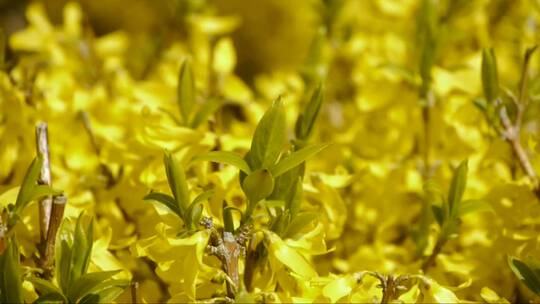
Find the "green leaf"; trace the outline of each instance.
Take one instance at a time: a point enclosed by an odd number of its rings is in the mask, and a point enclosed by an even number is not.
[[[294,191],[292,191],[287,199],[287,208],[290,214],[291,214],[291,218],[294,219],[300,210],[301,206],[303,191],[302,178],[298,177],[293,187]]]
[[[200,221],[202,215],[203,207],[201,202],[195,202],[190,205],[190,206],[188,210],[186,221],[189,230],[195,230],[197,226]]]
[[[434,217],[439,225],[441,227],[442,227],[446,219],[445,212],[441,206],[436,205],[432,205],[431,207],[433,212]]]
[[[267,197],[272,193],[274,186],[274,180],[270,171],[265,169],[261,169],[253,172],[246,177],[243,183],[243,189],[248,199],[252,203],[256,203],[263,199]]]
[[[258,124],[254,133],[250,152],[249,152],[251,160],[254,166],[250,169],[256,170],[254,169],[268,168],[274,165],[277,160],[286,141],[286,129],[285,114],[281,99],[279,97],[266,112]]]
[[[511,269],[520,281],[524,283],[531,291],[540,296],[540,278],[530,266],[526,263],[520,260],[515,257],[508,257],[508,263]]]
[[[90,261],[91,257],[91,253],[93,245],[93,220],[90,220],[90,224],[84,230],[82,217],[85,214],[81,213],[77,220],[76,226],[75,227],[73,243],[71,251],[71,256],[70,279],[68,286],[70,286],[80,277],[85,274],[88,268]]]
[[[499,95],[499,87],[497,66],[496,57],[493,49],[489,48],[490,49],[484,49],[482,55],[482,60],[481,75],[484,95],[488,103],[494,101]]]
[[[462,199],[462,197],[466,187],[467,181],[468,161],[464,159],[460,164],[454,173],[451,184],[448,197],[448,213],[451,217],[455,217],[456,212],[459,208],[459,205]]]
[[[199,203],[199,202],[203,202],[209,199],[214,195],[214,191],[213,190],[209,190],[201,193],[192,201],[192,204]]]
[[[185,59],[182,65],[179,75],[177,91],[177,95],[178,103],[184,124],[188,124],[190,115],[193,107],[196,101],[196,92],[193,70],[191,66],[191,62],[189,59]]]
[[[292,153],[281,160],[277,164],[270,168],[273,176],[277,177],[299,165],[306,160],[311,157],[315,155],[321,151],[329,145],[325,144],[314,144],[305,147],[299,150]]]
[[[423,0],[421,4],[417,20],[417,33],[418,45],[420,50],[419,67],[420,74],[422,81],[421,95],[425,97],[430,87],[432,78],[431,74],[431,70],[434,64],[437,45],[438,27],[438,23],[437,2],[434,0]]]
[[[15,209],[15,213],[17,213],[23,209],[30,200],[33,188],[37,186],[37,182],[43,162],[43,158],[40,153],[32,162],[26,172],[25,176],[23,180],[16,200]]]
[[[116,299],[120,295],[121,295],[125,288],[129,285],[129,281],[125,280],[109,280],[104,282],[93,288],[93,290],[85,296],[79,301],[79,304],[104,303],[110,303]]]
[[[286,228],[290,220],[290,215],[288,211],[283,211],[285,212],[280,212],[272,226],[272,232],[273,230],[276,234],[281,235]]]
[[[55,270],[58,284],[63,292],[67,293],[69,285],[70,280],[70,276],[71,260],[72,252],[67,240],[61,238],[58,232],[55,253]]]
[[[324,88],[321,82],[314,91],[310,101],[307,105],[304,113],[300,114],[297,121],[295,133],[297,138],[301,140],[307,140],[311,136],[314,126],[316,122],[324,99]]]
[[[461,217],[467,214],[475,212],[493,212],[493,208],[491,206],[487,201],[482,200],[478,200],[470,199],[472,200],[467,200],[460,203],[457,212],[457,217]]]
[[[253,211],[258,202],[267,197],[272,193],[274,186],[274,180],[269,170],[265,169],[261,169],[251,173],[245,178],[243,182],[242,187],[248,199],[247,207],[242,219],[242,223],[245,223],[245,221],[250,219]]]
[[[195,129],[202,123],[208,120],[209,115],[210,116],[220,108],[223,104],[220,99],[216,98],[214,98],[205,102],[196,113],[190,125],[191,128]]]
[[[50,187],[46,185],[35,185],[29,192],[29,201],[35,200],[43,197],[52,195],[54,196],[63,194],[63,191],[57,190]]]
[[[188,207],[189,201],[190,203],[188,187],[185,175],[184,170],[174,155],[166,151],[165,153],[164,160],[168,182],[174,197],[180,210],[184,215]]]
[[[283,235],[283,238],[292,238],[308,225],[312,222],[317,219],[317,214],[315,213],[309,212],[305,212],[297,215],[289,224]]]
[[[61,304],[68,303],[68,302],[63,295],[55,293],[48,293],[50,294],[46,294],[39,296],[39,298],[33,303],[36,304],[42,304],[40,303],[47,304],[57,304],[55,303]]]
[[[164,205],[181,218],[183,219],[183,214],[179,207],[178,207],[177,203],[173,197],[169,195],[163,193],[157,192],[151,192],[142,199],[145,200],[151,200],[156,201]]]
[[[4,251],[0,256],[0,303],[23,303],[21,274],[20,271],[20,259],[18,247],[14,238],[8,240],[7,246]]]
[[[226,164],[231,165],[244,172],[248,174],[251,172],[250,168],[246,161],[242,157],[237,154],[233,152],[225,151],[213,151],[197,156],[192,161],[208,161]]]
[[[36,291],[40,294],[40,302],[44,302],[52,300],[64,302],[68,302],[60,289],[52,283],[46,280],[40,278],[34,277],[27,277],[26,280],[30,282],[34,287]]]
[[[113,276],[120,272],[120,270],[113,271],[107,271],[101,272],[87,273],[83,275],[73,282],[70,287],[67,297],[71,303],[76,303],[80,299],[84,297],[94,289],[104,282],[108,280]]]
[[[39,185],[37,184],[42,165],[43,165],[43,158],[40,153],[32,162],[27,170],[18,193],[15,205],[14,213],[19,214],[31,201],[45,196],[52,195],[59,195],[63,192],[58,190],[53,189],[48,186],[44,185]]]

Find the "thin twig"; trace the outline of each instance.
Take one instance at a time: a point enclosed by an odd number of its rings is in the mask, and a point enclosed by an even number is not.
[[[521,143],[520,134],[520,126],[511,122],[506,109],[504,106],[500,106],[499,117],[504,130],[501,135],[503,135],[504,138],[510,145],[514,154],[518,160],[520,166],[527,176],[533,185],[534,192],[536,196],[540,199],[540,187],[538,177],[532,165],[526,152]],[[519,113],[524,111],[524,107],[519,107],[518,110],[518,117],[524,115]],[[501,103],[499,99],[496,102],[497,105]]]
[[[37,125],[35,130],[36,134],[36,146],[38,155],[42,155],[43,159],[43,163],[38,180],[39,185],[46,185],[50,187],[52,185],[50,163],[50,157],[48,139],[48,126],[46,122],[42,122]],[[42,199],[39,203],[40,234],[42,245],[46,240],[51,215],[52,203],[52,197],[49,196]]]
[[[421,268],[424,273],[426,273],[429,268],[433,265],[434,265],[436,257],[439,255],[446,241],[440,238],[439,238],[431,254],[422,264]]]
[[[5,215],[1,212],[3,211],[0,211],[0,255],[5,249],[5,237],[7,228],[3,222],[2,216]]]
[[[500,99],[495,100],[495,106],[500,108],[499,113],[499,117],[504,130],[499,132],[511,146],[512,150],[518,161],[521,167],[533,185],[533,191],[539,200],[540,198],[540,185],[537,174],[534,169],[526,152],[521,143],[520,132],[523,121],[524,114],[527,108],[529,100],[527,92],[528,82],[528,69],[531,57],[537,48],[537,46],[535,46],[526,50],[523,63],[519,85],[519,94],[516,101],[516,98],[511,98],[515,103],[517,110],[515,122],[512,122],[505,107]]]
[[[138,291],[139,287],[139,283],[136,281],[132,281],[130,284],[130,288],[131,302],[132,304],[137,303],[138,303],[137,298]]]
[[[67,203],[67,198],[63,195],[55,196],[52,201],[51,215],[46,238],[44,245],[45,246],[44,253],[45,253],[41,261],[41,266],[44,270],[44,277],[48,278],[52,277],[52,268],[55,257],[55,249],[56,237],[57,233],[62,221],[66,203]]]

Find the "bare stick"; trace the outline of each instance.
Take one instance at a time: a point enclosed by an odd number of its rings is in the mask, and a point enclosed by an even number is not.
[[[55,249],[56,237],[57,233],[62,221],[65,207],[68,199],[63,195],[55,196],[52,201],[51,215],[49,225],[49,227],[44,245],[44,256],[42,256],[41,265],[44,270],[44,277],[49,279],[52,275],[52,269],[53,263],[55,256]]]
[[[131,303],[138,303],[137,301],[137,297],[139,285],[139,283],[135,281],[132,281],[130,285]]]
[[[538,177],[532,165],[526,152],[521,143],[520,136],[520,126],[512,123],[504,106],[501,107],[499,114],[500,120],[505,130],[502,133],[505,139],[510,145],[514,154],[518,160],[520,166],[525,173],[528,177],[533,185],[536,196],[540,199],[540,186],[539,182]],[[524,114],[519,114],[525,109],[522,107],[518,107],[518,118]]]
[[[36,127],[36,146],[38,155],[41,154],[43,158],[43,163],[38,180],[39,185],[44,185],[51,186],[52,184],[51,180],[50,159],[48,139],[48,125],[44,122],[40,122]],[[52,197],[49,196],[42,199],[39,203],[40,232],[41,238],[41,242],[44,243],[46,239],[51,215],[52,203]]]
[[[7,230],[4,224],[3,225],[2,216],[4,214],[0,213],[0,254],[3,253],[3,252],[5,248],[5,238],[6,230]]]

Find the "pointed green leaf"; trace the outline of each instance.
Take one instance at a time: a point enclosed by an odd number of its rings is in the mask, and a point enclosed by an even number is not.
[[[15,209],[15,213],[17,213],[23,209],[30,200],[31,196],[31,192],[33,188],[37,186],[37,182],[43,162],[43,158],[42,155],[38,155],[32,162],[26,172],[25,176],[23,180],[16,200]]]
[[[199,203],[199,202],[203,202],[209,199],[214,195],[214,191],[213,190],[209,190],[201,193],[193,200],[192,204]]]
[[[165,153],[164,160],[168,182],[174,197],[180,210],[181,210],[184,215],[188,207],[190,201],[188,187],[185,175],[184,169],[174,155],[166,151]]]
[[[63,304],[68,303],[67,299],[62,295],[57,293],[47,293],[49,294],[44,294],[40,296],[39,297],[34,303],[35,304],[54,304],[58,303],[59,304]]]
[[[226,164],[231,165],[248,174],[251,172],[250,168],[246,161],[242,157],[237,154],[233,152],[225,151],[213,151],[197,156],[192,161],[208,161]]]
[[[90,224],[85,229],[83,226],[83,213],[77,218],[77,222],[75,227],[73,243],[71,253],[70,283],[67,285],[70,286],[80,277],[85,274],[88,268],[90,262],[93,243],[93,220],[90,220]]]
[[[182,212],[179,208],[174,198],[169,195],[163,193],[157,192],[151,192],[142,199],[147,200],[151,200],[156,201],[164,205],[181,218],[183,219],[183,215]]]
[[[114,301],[117,297],[121,295],[125,288],[129,285],[129,281],[125,280],[109,280],[102,283],[95,287],[85,296],[79,301],[79,304],[104,303],[110,303]]]
[[[67,297],[71,303],[76,303],[80,299],[84,297],[94,289],[104,282],[108,280],[113,276],[120,272],[120,270],[113,271],[108,271],[91,273],[87,273],[83,275],[73,282],[70,287]]]
[[[421,95],[424,97],[427,93],[431,85],[432,78],[431,71],[435,61],[435,55],[437,46],[438,28],[438,23],[437,2],[434,0],[422,0],[417,20],[417,30],[418,48],[420,49],[419,68],[420,74],[422,81]]]
[[[293,183],[293,191],[290,192],[287,198],[287,208],[290,214],[292,219],[295,219],[296,215],[297,215],[301,208],[301,206],[303,191],[302,178],[298,177],[295,183]]]
[[[202,123],[207,121],[210,116],[220,108],[223,104],[220,99],[216,98],[214,98],[207,101],[203,104],[201,105],[200,110],[196,112],[194,117],[190,124],[191,128],[195,129]]]
[[[3,250],[5,251],[0,255],[0,303],[22,303],[23,301],[22,285],[20,269],[20,259],[18,247],[14,239],[13,238],[8,241],[7,247]]]
[[[277,164],[270,168],[273,176],[277,177],[299,165],[306,160],[311,157],[315,155],[321,151],[329,145],[325,144],[314,144],[305,147],[297,151],[296,151],[282,159]]]
[[[451,184],[448,197],[448,213],[451,217],[455,216],[458,209],[464,192],[466,187],[467,181],[468,161],[464,159],[460,164],[454,173]]]
[[[63,194],[63,191],[57,190],[50,187],[46,185],[36,185],[30,190],[28,194],[29,196],[29,201],[35,200],[46,196],[54,196]]]
[[[458,208],[457,215],[459,217],[461,217],[467,214],[475,212],[489,212],[487,211],[493,212],[493,208],[491,206],[487,201],[470,199],[472,200],[467,200],[460,203]]]
[[[266,112],[258,124],[254,133],[251,145],[250,156],[254,166],[250,169],[255,169],[268,168],[274,165],[277,160],[286,141],[286,129],[285,114],[281,99],[279,97]]]
[[[499,87],[497,66],[496,57],[494,52],[492,48],[488,49],[484,49],[482,55],[482,64],[481,73],[483,89],[485,98],[488,103],[493,102],[499,95]]]
[[[190,115],[193,107],[196,101],[196,90],[194,76],[192,67],[190,59],[185,59],[182,65],[179,75],[178,83],[177,92],[178,103],[184,124],[188,125]]]
[[[441,206],[436,205],[432,205],[431,207],[433,212],[434,217],[439,225],[441,227],[442,227],[445,221],[445,212]]]
[[[295,131],[297,139],[303,140],[307,140],[310,136],[312,134],[313,128],[317,120],[324,98],[324,89],[322,83],[317,86],[313,94],[310,101],[307,105],[305,109],[304,113],[300,114],[298,118]]]
[[[201,203],[202,202],[195,202],[190,205],[187,215],[189,217],[185,219],[189,230],[195,230],[197,226],[200,221],[202,215],[203,207]]]
[[[290,223],[285,231],[283,235],[283,238],[291,238],[298,234],[301,230],[312,222],[317,219],[317,213],[305,212],[297,215]]]
[[[30,282],[34,287],[37,292],[42,296],[48,296],[45,298],[40,297],[40,302],[45,302],[45,300],[53,300],[58,301],[67,302],[67,300],[60,289],[52,283],[46,280],[40,278],[34,277],[27,277],[26,280]]]
[[[55,253],[55,269],[57,281],[61,289],[65,293],[67,293],[69,285],[70,280],[70,276],[71,260],[72,252],[67,240],[61,238],[59,232],[57,239]]]
[[[511,269],[519,280],[527,286],[530,290],[540,296],[540,277],[524,262],[520,260],[515,257],[508,257],[508,263]]]

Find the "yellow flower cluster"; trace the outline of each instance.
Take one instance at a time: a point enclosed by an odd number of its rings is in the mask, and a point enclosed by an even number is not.
[[[27,27],[8,36],[9,59],[0,69],[0,211],[15,201],[26,168],[36,154],[34,128],[38,122],[48,122],[52,184],[69,198],[64,217],[74,219],[83,211],[96,219],[90,272],[120,270],[114,277],[136,282],[115,301],[166,302],[222,301],[303,303],[352,302],[451,303],[465,301],[496,303],[540,300],[508,265],[508,256],[540,258],[538,181],[526,172],[508,133],[496,131],[504,125],[490,123],[488,111],[478,105],[483,101],[482,48],[493,47],[497,54],[502,106],[512,119],[523,105],[510,103],[526,93],[528,102],[517,139],[533,171],[540,172],[539,144],[538,58],[532,57],[529,66],[523,64],[523,53],[539,39],[540,9],[535,1],[389,0],[299,1],[320,18],[321,29],[317,31],[302,63],[291,69],[260,62],[271,71],[254,75],[249,81],[237,75],[237,31],[254,39],[261,49],[268,45],[263,57],[272,63],[286,61],[288,47],[261,35],[261,29],[243,27],[243,15],[249,24],[257,23],[254,1],[233,1],[227,15],[219,16],[211,10],[192,10],[181,16],[187,35],[153,47],[160,50],[144,56],[134,50],[136,35],[123,30],[95,36],[80,5],[72,1],[64,6],[61,24],[51,23],[42,4],[30,3],[26,11]],[[211,190],[208,200],[202,200],[202,219],[212,219],[215,227],[226,227],[225,213],[230,211],[235,227],[245,222],[242,214],[249,202],[244,173],[232,166],[196,160],[203,155],[222,150],[244,155],[250,150],[254,130],[274,99],[281,99],[285,111],[286,137],[292,141],[277,150],[306,147],[308,138],[296,142],[294,124],[301,115],[322,82],[324,100],[310,141],[331,144],[302,165],[300,226],[282,231],[276,228],[284,202],[268,198],[255,207],[251,241],[243,249],[238,266],[242,281],[231,294],[231,270],[209,251],[213,230],[195,223],[196,229],[186,232],[185,221],[164,205],[143,198],[150,192],[170,193],[170,172],[163,165],[163,150],[169,151],[184,171],[189,202]],[[40,235],[38,206],[34,203],[24,210],[15,230],[26,272],[33,272]],[[451,204],[462,200],[471,207],[480,197],[486,212],[452,214]],[[264,5],[295,15],[294,1],[267,0]],[[24,280],[24,300],[34,302],[40,295],[36,285]],[[183,101],[191,80],[194,86],[193,105]],[[468,175],[461,191],[459,174],[467,165],[463,160],[468,159]],[[447,205],[450,211],[440,221],[436,212]],[[522,74],[529,79],[525,89],[520,88]]]

